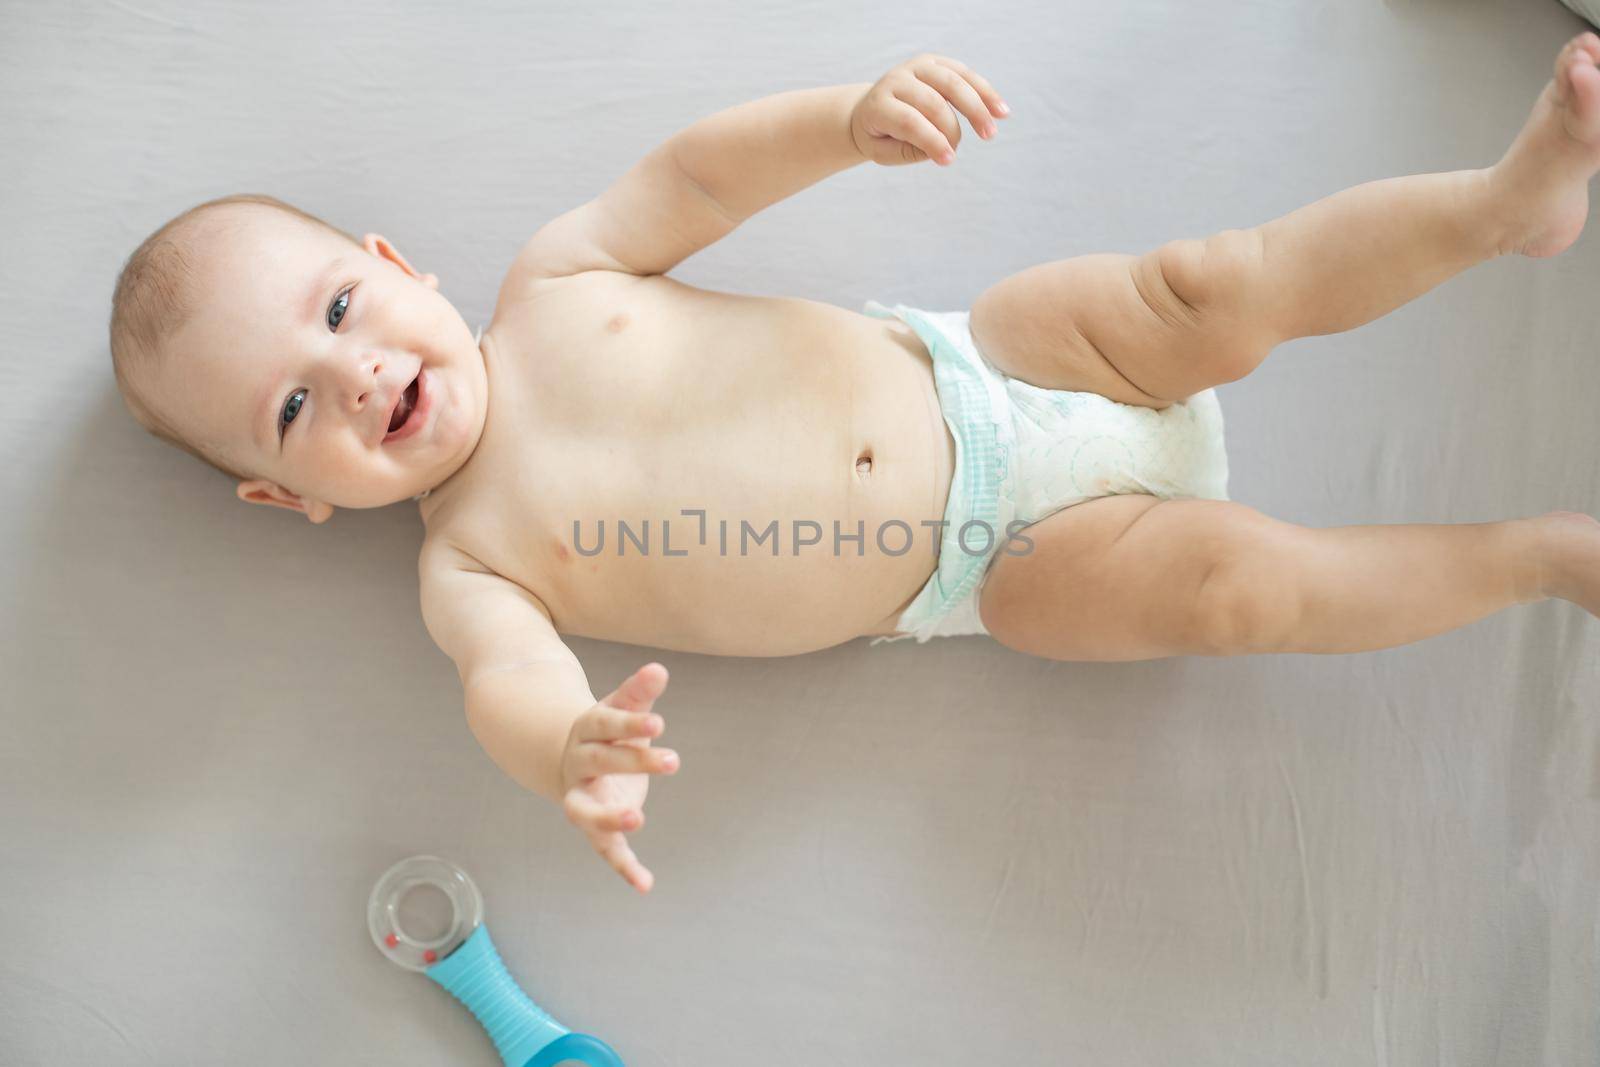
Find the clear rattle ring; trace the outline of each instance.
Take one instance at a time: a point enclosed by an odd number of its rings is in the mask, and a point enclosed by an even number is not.
[[[422,973],[446,989],[474,1014],[493,1042],[506,1067],[548,1067],[574,1060],[593,1067],[624,1067],[623,1062],[607,1044],[590,1035],[569,1031],[526,996],[506,969],[483,923],[483,900],[476,886],[461,868],[439,857],[423,855],[401,860],[380,877],[369,898],[367,916],[369,931],[378,950],[399,966]],[[423,928],[423,919],[413,897],[442,894],[449,907],[449,917]]]

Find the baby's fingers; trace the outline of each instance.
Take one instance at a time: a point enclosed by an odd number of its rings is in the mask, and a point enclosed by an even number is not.
[[[1009,108],[1001,96],[986,79],[966,65],[956,60],[940,56],[932,56],[933,61],[949,68],[971,85],[981,99],[986,110],[996,116],[1004,117],[1009,114]],[[974,128],[979,128],[977,120],[969,113],[969,120],[973,122]]]
[[[989,113],[992,105],[983,98],[972,83],[972,79],[983,80],[956,61],[937,57],[931,57],[914,69],[918,79],[933,87],[963,115],[979,135],[986,138],[993,135],[997,128]],[[990,87],[988,91],[993,101],[998,102],[998,96]]]
[[[571,753],[568,771],[580,779],[588,779],[608,774],[674,774],[680,765],[678,754],[670,749],[598,742],[580,743]]]
[[[896,139],[924,153],[926,157],[946,165],[955,157],[952,143],[941,130],[918,108],[896,97],[889,102]]]
[[[611,693],[606,696],[600,703],[614,709],[626,711],[647,712],[666,687],[668,676],[666,667],[653,661],[639,668]]]
[[[622,833],[636,831],[644,825],[644,813],[636,808],[609,808],[582,790],[575,789],[568,793],[563,804],[569,820],[592,839],[606,833]]]
[[[621,833],[591,835],[590,839],[593,846],[622,877],[641,893],[647,893],[653,885],[653,875],[641,864]]]
[[[582,742],[626,740],[632,738],[653,738],[660,735],[664,728],[664,720],[659,714],[644,711],[634,712],[613,709],[602,703],[589,710],[574,723],[573,732],[575,739]]]

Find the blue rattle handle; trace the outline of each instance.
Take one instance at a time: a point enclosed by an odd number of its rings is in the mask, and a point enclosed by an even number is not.
[[[588,1064],[592,1067],[626,1067],[610,1047],[590,1035],[573,1032],[563,1036],[546,1046],[522,1067],[552,1067],[563,1062],[573,1060]]]
[[[570,1032],[531,1000],[508,973],[484,925],[479,925],[472,935],[444,960],[428,968],[424,973],[448,991],[473,1013],[491,1038],[506,1067],[549,1067],[567,1060],[576,1060],[594,1067],[625,1067],[621,1059],[604,1043],[588,1035]]]

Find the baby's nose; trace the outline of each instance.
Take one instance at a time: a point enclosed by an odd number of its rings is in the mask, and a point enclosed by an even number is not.
[[[353,400],[352,408],[356,411],[362,410],[370,399],[375,398],[377,381],[383,366],[380,360],[374,359],[365,365],[358,367],[352,390]]]

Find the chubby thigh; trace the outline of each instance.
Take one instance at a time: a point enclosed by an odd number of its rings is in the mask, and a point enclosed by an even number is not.
[[[1054,512],[1022,531],[1033,547],[1022,554],[999,552],[986,575],[979,597],[979,617],[994,639],[1016,650],[1060,660],[1126,661],[1181,655],[1226,655],[1233,651],[1228,635],[1241,604],[1234,563],[1267,554],[1261,551],[1294,528],[1234,502],[1199,499],[1162,499],[1145,493],[1102,497]],[[1262,590],[1246,600],[1272,595]]]

